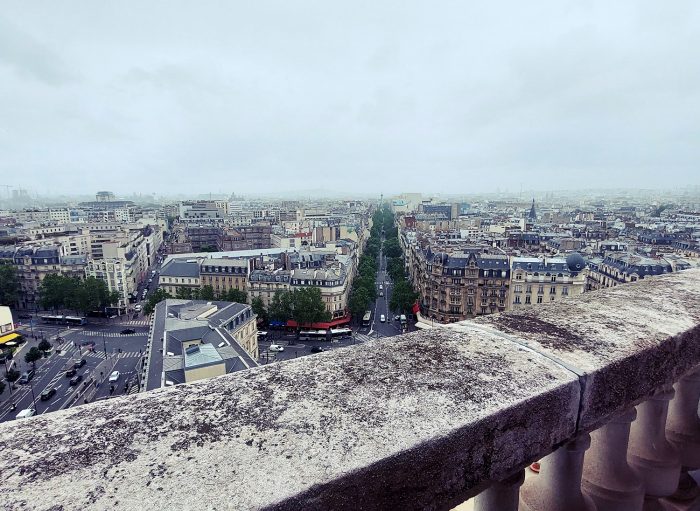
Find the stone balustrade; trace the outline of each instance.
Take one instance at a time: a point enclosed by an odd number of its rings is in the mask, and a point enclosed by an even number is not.
[[[690,471],[700,466],[700,370],[700,270],[688,270],[541,306],[376,341],[190,384],[119,398],[0,425],[0,507],[29,510],[236,509],[304,510],[449,509],[474,496],[475,510],[597,510],[686,509],[698,504]],[[541,473],[522,482],[524,467],[541,459]]]

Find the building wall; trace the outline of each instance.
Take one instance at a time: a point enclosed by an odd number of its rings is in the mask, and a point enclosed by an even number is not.
[[[0,335],[4,335],[14,331],[14,324],[12,314],[9,306],[0,306]]]
[[[185,381],[188,383],[199,380],[209,378],[226,374],[224,361],[220,363],[185,370]]]

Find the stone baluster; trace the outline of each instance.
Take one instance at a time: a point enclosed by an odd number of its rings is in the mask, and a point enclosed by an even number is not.
[[[585,434],[561,447],[541,460],[539,475],[531,478],[524,484],[520,494],[520,511],[595,511],[596,507],[591,498],[582,492],[581,487],[584,453],[590,445],[590,436]]]
[[[698,415],[698,407],[700,400],[700,365],[682,377],[674,386],[676,394],[669,406],[668,418],[666,426],[666,438],[677,449],[682,467],[682,471],[677,489],[667,506],[673,508],[675,504],[697,499],[700,495],[700,489],[694,479],[688,474],[688,470],[700,468],[700,419]]]
[[[488,488],[475,497],[474,504],[474,511],[518,511],[519,490],[524,481],[524,472],[522,470],[503,481],[495,482]]]
[[[629,464],[641,478],[645,489],[645,510],[662,509],[657,499],[671,495],[675,492],[679,479],[681,467],[677,451],[666,439],[665,430],[669,401],[674,395],[674,390],[670,387],[659,392],[637,406],[638,417],[632,424],[630,431],[629,449],[627,459]]]
[[[634,408],[630,408],[597,430],[591,432],[591,448],[585,454],[582,485],[584,491],[592,498],[596,505],[598,511],[638,511],[642,509],[644,498],[644,488],[640,479],[630,467],[627,461],[627,452],[630,433],[630,424],[636,417],[637,413]]]

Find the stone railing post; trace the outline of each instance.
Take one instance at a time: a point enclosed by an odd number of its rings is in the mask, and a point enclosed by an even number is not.
[[[590,445],[590,435],[585,434],[561,447],[541,460],[539,475],[528,480],[524,485],[521,491],[520,502],[520,511],[595,511],[596,507],[591,498],[582,492],[581,487],[584,453]]]
[[[673,388],[669,387],[662,390],[637,406],[638,417],[632,424],[630,431],[630,439],[627,459],[629,464],[640,476],[644,485],[645,493],[645,508],[655,509],[654,500],[672,495],[677,487],[680,474],[681,466],[677,451],[666,439],[665,431],[669,402],[674,394]]]
[[[688,470],[700,468],[700,419],[698,415],[698,406],[700,402],[700,367],[697,367],[679,379],[674,386],[676,394],[669,406],[668,418],[666,426],[666,438],[677,449],[682,467],[682,471],[676,492],[670,497],[673,502],[684,502],[696,499],[700,496],[700,489],[694,479],[688,474]]]
[[[524,481],[524,471],[522,470],[503,481],[495,482],[488,488],[475,497],[474,504],[474,511],[518,511],[519,490]]]
[[[635,409],[631,408],[611,420],[605,425],[591,433],[591,447],[585,455],[582,486],[584,491],[593,499],[599,511],[638,511],[642,508],[644,497],[644,489],[641,481],[627,463],[627,453],[631,422],[635,419],[637,414]]]

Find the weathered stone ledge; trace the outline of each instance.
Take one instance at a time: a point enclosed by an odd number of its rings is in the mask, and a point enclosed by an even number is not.
[[[595,293],[544,307],[486,317],[472,325],[460,324],[378,341],[191,384],[121,398],[0,425],[0,502],[9,509],[223,509],[446,509],[479,492],[489,481],[502,479],[575,436],[604,422],[613,414],[637,402],[700,362],[700,270],[691,270]]]

